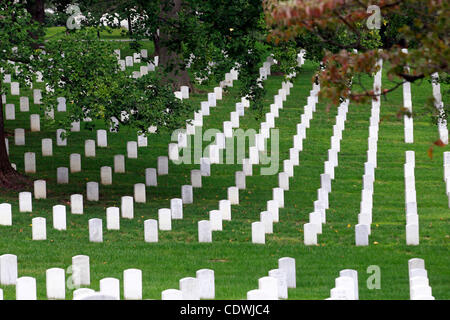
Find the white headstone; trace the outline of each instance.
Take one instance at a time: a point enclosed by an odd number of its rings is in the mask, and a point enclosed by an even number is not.
[[[58,104],[57,107],[57,111],[60,112],[66,112],[66,99],[63,97],[58,97],[57,100]]]
[[[199,300],[200,298],[200,289],[199,282],[197,278],[189,277],[184,278],[180,279],[179,283],[180,291],[181,291],[183,296],[183,300]]]
[[[86,140],[85,143],[85,157],[96,157],[96,145],[95,140]]]
[[[158,242],[158,221],[153,219],[149,219],[144,221],[144,238],[145,242],[151,242],[149,243]]]
[[[212,233],[211,222],[208,220],[202,220],[198,222],[198,241],[201,242],[212,242]]]
[[[181,291],[177,289],[168,289],[161,292],[161,300],[183,300],[183,296]]]
[[[120,209],[117,207],[108,207],[106,210],[106,214],[107,230],[120,230]]]
[[[189,204],[193,203],[193,187],[190,185],[183,185],[182,188],[182,198],[183,204]]]
[[[47,196],[46,189],[46,181],[44,180],[38,180],[34,181],[34,195],[35,199],[46,199],[46,194]]]
[[[223,220],[231,221],[231,204],[230,200],[220,200],[219,203],[219,210],[221,211]]]
[[[142,300],[142,271],[138,269],[128,269],[123,271],[123,280],[124,296],[125,300]]]
[[[129,196],[125,196],[121,197],[121,210],[122,218],[131,219],[135,218],[134,217],[134,201],[133,197]]]
[[[26,152],[24,155],[24,161],[25,173],[36,173],[36,164],[35,153],[33,152]]]
[[[71,195],[70,201],[71,207],[71,213],[74,214],[83,214],[83,195],[79,194],[73,194],[75,195]]]
[[[172,222],[171,213],[170,209],[166,208],[162,208],[158,210],[158,219],[159,229],[162,230],[172,230]]]
[[[76,286],[83,286],[81,285],[89,286],[90,284],[90,265],[89,256],[83,255],[72,256],[72,275],[73,285]]]
[[[363,224],[357,224],[355,227],[355,244],[358,246],[368,246],[369,244],[369,239],[368,241],[369,233],[369,228],[367,225]]]
[[[105,130],[97,130],[97,143],[98,147],[107,147],[108,143],[107,142],[107,131]]]
[[[409,245],[419,245],[419,226],[416,224],[408,224],[410,225],[406,225],[406,244]]]
[[[286,272],[284,270],[278,269],[273,269],[269,271],[268,276],[277,279],[278,289],[278,298],[283,299],[287,299],[288,297],[287,276]]]
[[[117,173],[125,173],[125,159],[124,155],[115,155],[114,158],[114,172]]]
[[[284,190],[281,188],[273,188],[273,200],[275,200],[278,202],[279,206],[279,208],[284,208]]]
[[[228,187],[227,191],[228,199],[229,200],[231,205],[235,204],[239,204],[239,190],[237,187],[233,186],[234,187]]]
[[[201,269],[196,272],[196,278],[197,278],[200,289],[200,291],[199,298],[204,299],[214,299],[215,297],[215,282],[214,271],[210,269]]]
[[[37,300],[36,285],[36,279],[32,277],[21,277],[17,279],[16,288],[16,300]]]
[[[90,201],[99,201],[99,184],[96,182],[89,182],[86,184],[87,188],[87,200]]]
[[[12,215],[11,204],[5,203],[1,203],[0,206],[0,225],[9,226],[13,225],[12,224]]]
[[[170,202],[172,219],[183,219],[183,202],[181,198],[172,198]]]
[[[263,222],[254,222],[250,225],[252,226],[252,243],[261,244],[265,244],[265,226]]]
[[[267,202],[267,211],[271,213],[272,214],[273,222],[279,222],[279,205],[277,200],[270,200],[268,201]]]
[[[20,111],[23,112],[29,112],[29,98],[27,97],[20,97]]]
[[[60,268],[52,268],[46,270],[46,291],[48,299],[59,299],[64,300],[66,295],[66,287],[65,270]]]
[[[135,141],[131,141],[127,142],[127,156],[128,158],[132,158],[134,159],[138,158],[137,151],[137,142]]]
[[[22,212],[32,212],[32,196],[31,192],[20,192],[19,195],[19,211]]]
[[[92,242],[103,242],[102,220],[103,219],[94,218],[89,220],[89,241]]]
[[[53,154],[52,139],[46,138],[48,139],[42,139],[42,156],[52,156]]]
[[[259,290],[264,291],[270,300],[278,300],[278,281],[276,278],[267,276],[268,277],[263,277],[259,279],[258,280]]]
[[[81,172],[81,155],[79,154],[70,154],[70,172],[72,173]]]
[[[202,186],[202,175],[201,170],[191,170],[191,184],[193,188],[201,188]]]
[[[32,219],[32,240],[46,240],[46,219],[42,217],[37,217]]]
[[[157,159],[157,163],[158,175],[167,175],[168,173],[168,157],[164,156],[159,156]]]
[[[30,126],[31,132],[39,132],[40,130],[40,118],[39,114],[34,114],[30,115]]]
[[[288,288],[296,288],[296,266],[295,259],[293,258],[287,257],[283,257],[278,260],[278,268],[286,273],[287,285]]]
[[[57,206],[53,206],[53,228],[57,230],[66,230],[66,207],[63,205],[55,205]]]
[[[16,128],[14,131],[14,133],[15,145],[20,146],[26,145],[25,144],[25,130],[21,128]]]
[[[61,167],[57,168],[57,183],[60,184],[68,184],[69,182],[69,169],[65,167]]]
[[[17,280],[18,275],[17,260],[17,256],[12,254],[2,254],[4,255],[0,255],[0,284],[5,285],[15,285]]]
[[[146,201],[146,187],[144,183],[139,183],[134,185],[134,199],[136,203],[145,203]]]
[[[145,176],[146,186],[157,186],[157,172],[155,168],[148,168],[146,169],[145,170]]]
[[[119,279],[113,278],[104,278],[100,280],[100,292],[102,293],[116,298],[116,300],[120,300],[120,283]]]
[[[66,131],[65,129],[57,129],[56,134],[56,142],[57,146],[67,146],[67,137],[65,137]]]
[[[304,224],[304,244],[307,245],[317,245],[317,228],[316,224],[311,223],[308,223]]]

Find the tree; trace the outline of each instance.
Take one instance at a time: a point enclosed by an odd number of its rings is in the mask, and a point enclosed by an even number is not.
[[[47,41],[45,48],[45,54],[41,54],[38,62],[48,89],[43,95],[43,102],[48,111],[56,107],[57,97],[65,97],[68,105],[68,114],[57,126],[70,129],[72,123],[82,121],[86,118],[103,120],[107,125],[114,126],[114,121],[119,122],[119,127],[125,125],[135,129],[142,134],[147,134],[149,126],[156,126],[161,130],[165,129],[173,130],[185,125],[185,119],[192,114],[192,107],[188,102],[177,99],[174,95],[171,87],[162,83],[158,73],[152,72],[137,79],[132,78],[129,74],[120,71],[113,46],[110,42],[98,40],[94,30],[82,30],[64,35],[62,39]]]
[[[25,8],[20,5],[16,4],[12,1],[0,1],[0,41],[2,48],[0,51],[0,68],[2,71],[1,78],[5,74],[14,75],[22,88],[33,80],[34,74],[31,64],[35,51],[32,49],[38,45],[38,38],[41,33],[40,27],[32,18]],[[12,168],[7,152],[5,141],[6,136],[4,124],[3,113],[4,108],[2,99],[0,99],[0,187],[20,189],[29,183],[28,179],[20,174]],[[0,81],[0,95],[5,95],[9,89],[5,84]]]
[[[379,2],[378,7],[370,6],[370,1],[352,0],[348,1],[338,0],[327,0],[315,1],[299,0],[289,1],[265,0],[264,5],[267,23],[270,29],[270,40],[275,41],[294,41],[297,36],[309,33],[315,38],[314,43],[324,48],[322,62],[325,67],[318,75],[321,83],[321,94],[338,104],[340,97],[347,97],[354,101],[366,101],[376,96],[373,90],[366,89],[350,91],[348,84],[351,77],[358,77],[363,74],[371,75],[377,71],[376,61],[383,59],[386,63],[389,84],[389,88],[383,90],[380,95],[385,95],[401,86],[406,81],[412,82],[429,77],[434,73],[448,73],[450,53],[448,45],[450,30],[448,1],[418,0],[387,0]],[[390,35],[395,33],[396,41],[385,41],[384,51],[373,48],[372,36],[376,34],[383,24],[390,24],[389,20],[384,20],[379,17],[396,17],[392,27],[387,28]],[[343,30],[351,41],[337,41],[336,35]],[[400,16],[405,21],[412,20],[412,25],[399,21]],[[408,53],[401,52],[403,48],[410,48]],[[354,53],[351,49],[358,49],[358,53]],[[325,50],[333,46],[335,50]],[[378,8],[380,15],[376,16]],[[357,86],[357,80],[352,83]]]
[[[86,118],[101,119],[109,125],[132,127],[140,134],[147,134],[150,126],[157,126],[159,131],[166,129],[173,130],[185,125],[185,120],[192,114],[192,106],[188,103],[175,98],[171,86],[163,83],[157,73],[151,73],[136,80],[128,74],[121,71],[111,43],[99,40],[93,30],[86,29],[65,34],[61,39],[47,41],[44,48],[36,45],[42,42],[42,29],[40,24],[36,22],[22,5],[9,1],[0,3],[0,39],[2,46],[0,53],[0,66],[4,74],[14,74],[22,87],[27,86],[34,80],[36,71],[41,71],[47,88],[43,91],[42,106],[46,111],[56,108],[57,97],[65,97],[68,105],[67,116],[57,124],[59,128],[65,128],[68,133],[72,123]],[[3,102],[0,100],[0,187],[10,189],[21,189],[30,183],[29,179],[12,168],[6,149],[3,115]],[[0,82],[0,94],[6,94],[8,88]]]

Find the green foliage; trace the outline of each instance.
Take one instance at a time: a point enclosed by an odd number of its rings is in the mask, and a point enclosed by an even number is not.
[[[112,117],[117,118],[122,125],[127,125],[141,132],[146,133],[149,126],[154,125],[163,128],[174,129],[185,125],[185,119],[191,114],[192,106],[174,97],[172,88],[168,85],[163,84],[157,73],[151,73],[138,79],[134,79],[119,69],[117,58],[113,53],[113,46],[111,42],[98,40],[94,31],[90,29],[84,29],[64,35],[62,39],[47,41],[45,51],[38,63],[43,71],[43,75],[49,89],[43,93],[43,105],[48,110],[56,108],[56,97],[66,97],[69,113],[59,124],[60,127],[70,128],[72,122],[80,121],[86,118],[100,119],[109,124]],[[127,120],[121,120],[122,113],[128,114]]]
[[[4,1],[0,3],[0,42],[1,46],[0,55],[0,69],[5,74],[14,74],[21,86],[26,86],[32,81],[33,73],[32,63],[35,52],[34,48],[38,47],[39,43],[39,37],[43,32],[41,26],[34,22],[29,14],[21,4],[13,4],[12,1]],[[6,88],[0,85],[0,94],[6,93]]]

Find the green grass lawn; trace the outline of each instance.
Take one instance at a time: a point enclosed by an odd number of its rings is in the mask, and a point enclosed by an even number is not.
[[[143,271],[143,299],[160,299],[163,289],[178,288],[181,277],[195,276],[196,269],[209,268],[215,271],[216,299],[245,299],[247,291],[257,288],[259,278],[267,275],[269,270],[277,268],[278,259],[286,256],[296,258],[297,289],[289,289],[289,299],[324,299],[328,297],[340,270],[350,268],[358,271],[360,299],[409,299],[408,258],[424,258],[431,288],[436,299],[450,299],[450,273],[449,262],[450,220],[443,176],[442,155],[449,147],[435,149],[432,160],[427,155],[427,149],[438,136],[438,130],[426,115],[414,119],[414,144],[404,144],[403,121],[395,117],[402,102],[402,90],[397,90],[381,103],[378,149],[378,166],[375,173],[372,234],[369,247],[355,247],[354,242],[354,228],[357,224],[369,130],[370,105],[350,105],[329,202],[327,222],[318,238],[319,245],[306,247],[303,243],[303,227],[316,199],[335,121],[336,107],[327,112],[327,103],[319,101],[300,155],[300,163],[290,181],[290,190],[285,193],[285,208],[280,209],[280,222],[274,225],[274,233],[266,236],[266,245],[251,244],[251,223],[259,220],[260,211],[265,211],[267,201],[272,199],[272,188],[278,187],[278,175],[260,176],[259,169],[263,166],[253,166],[253,176],[247,178],[247,189],[240,191],[240,204],[232,206],[232,221],[223,221],[223,231],[213,232],[213,244],[197,243],[197,222],[208,218],[208,211],[218,209],[219,200],[227,198],[227,188],[234,185],[234,172],[242,169],[242,165],[212,165],[211,177],[203,177],[203,188],[194,190],[194,204],[184,206],[184,219],[172,221],[172,231],[159,231],[159,243],[144,243],[144,219],[157,219],[158,208],[170,207],[170,198],[181,198],[181,185],[190,184],[190,170],[199,168],[199,164],[185,165],[169,164],[169,176],[158,176],[158,187],[147,187],[147,204],[135,204],[134,220],[121,220],[120,232],[106,230],[106,207],[120,205],[120,196],[133,195],[133,184],[145,182],[145,168],[156,168],[157,156],[166,155],[170,135],[151,135],[147,148],[139,148],[139,159],[126,159],[126,174],[113,174],[113,186],[100,186],[100,202],[94,203],[85,201],[85,215],[72,215],[68,203],[71,194],[86,193],[86,181],[100,181],[100,166],[113,166],[113,155],[126,153],[126,141],[137,141],[135,132],[124,127],[118,134],[108,133],[108,148],[97,148],[97,158],[84,158],[84,140],[97,138],[95,131],[83,130],[68,137],[68,147],[56,147],[54,127],[43,128],[41,132],[30,132],[29,114],[42,112],[37,105],[33,105],[31,91],[22,90],[30,99],[31,112],[19,113],[19,98],[8,96],[7,103],[16,103],[16,120],[5,122],[9,132],[18,127],[26,128],[26,146],[15,146],[13,136],[10,137],[10,155],[19,170],[23,172],[24,152],[36,152],[37,172],[32,178],[47,180],[47,200],[33,200],[33,213],[19,213],[17,193],[0,191],[0,202],[12,203],[13,209],[13,227],[0,226],[0,254],[10,253],[18,256],[19,276],[31,276],[37,279],[38,299],[46,299],[45,270],[55,267],[67,269],[73,256],[83,254],[90,256],[91,288],[99,291],[99,279],[113,277],[123,280],[123,270],[135,267]],[[306,62],[276,120],[280,135],[279,152],[279,169],[283,171],[283,160],[288,158],[293,136],[312,86],[310,80],[315,69],[312,63]],[[403,166],[406,150],[414,150],[416,159],[415,173],[420,231],[420,246],[406,246]],[[228,120],[238,101],[239,80],[203,121],[203,131],[212,128],[222,129],[222,122]],[[82,153],[82,173],[70,174],[70,185],[56,185],[56,167],[69,167],[70,153]],[[419,113],[425,110],[425,100],[431,92],[431,83],[412,84],[413,110]],[[57,231],[52,228],[52,205],[63,204],[67,206],[67,231]],[[31,241],[31,219],[38,216],[47,218],[47,241]],[[95,217],[103,219],[103,243],[89,243],[88,220]],[[267,112],[283,80],[281,76],[270,76],[266,82],[265,112]],[[381,289],[369,290],[365,284],[368,278],[367,267],[377,264],[381,270]],[[257,120],[247,108],[245,116],[240,118],[241,128],[257,130],[262,119]],[[40,154],[42,138],[53,138],[54,157],[44,158]],[[15,299],[15,286],[1,286],[5,299]],[[207,97],[206,93],[192,95],[191,100],[198,106]],[[366,88],[372,85],[372,79],[365,79]],[[211,93],[213,85],[202,88]],[[66,297],[72,299],[72,292],[68,289]],[[64,117],[63,113],[55,112],[56,117]],[[99,122],[96,129],[107,127]]]

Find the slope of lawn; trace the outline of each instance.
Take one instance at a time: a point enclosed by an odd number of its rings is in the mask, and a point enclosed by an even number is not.
[[[290,190],[285,192],[285,208],[280,209],[280,222],[274,225],[274,233],[266,236],[266,245],[251,244],[251,223],[259,220],[260,211],[266,211],[266,202],[272,199],[272,188],[278,187],[278,174],[261,176],[260,169],[269,165],[253,166],[253,176],[247,177],[247,188],[239,192],[240,204],[232,206],[232,221],[223,221],[223,231],[214,231],[212,243],[197,243],[197,222],[208,218],[208,211],[218,209],[218,201],[227,198],[227,188],[235,185],[235,171],[243,170],[241,164],[212,165],[210,177],[203,177],[203,188],[194,189],[194,204],[184,205],[184,219],[172,221],[172,231],[159,231],[159,243],[144,243],[144,219],[158,219],[158,209],[170,207],[170,198],[181,198],[181,185],[190,184],[190,170],[199,168],[199,164],[169,164],[169,176],[158,176],[158,187],[147,187],[147,203],[135,205],[134,220],[121,219],[120,231],[106,230],[106,207],[120,206],[120,196],[133,195],[133,184],[145,182],[145,168],[156,168],[158,156],[166,155],[171,138],[169,134],[151,135],[148,139],[148,147],[138,148],[139,159],[126,159],[126,174],[113,174],[113,186],[100,186],[100,202],[85,202],[85,214],[72,216],[69,203],[71,194],[86,193],[86,181],[100,181],[100,166],[113,166],[113,155],[126,153],[126,142],[138,140],[134,131],[123,127],[119,133],[108,133],[108,148],[97,148],[97,158],[84,158],[84,140],[97,138],[95,131],[83,130],[68,136],[68,147],[56,147],[56,127],[41,127],[41,132],[30,132],[29,114],[43,113],[33,102],[31,90],[22,89],[21,94],[30,97],[30,113],[19,112],[19,97],[7,96],[7,102],[16,104],[16,120],[7,121],[11,161],[23,172],[25,152],[36,152],[37,173],[31,177],[47,180],[47,200],[33,200],[33,213],[20,213],[18,209],[18,193],[0,190],[0,203],[7,202],[13,205],[13,227],[0,226],[0,254],[10,253],[18,256],[19,276],[31,276],[37,279],[38,299],[46,299],[45,270],[56,267],[67,269],[73,256],[83,254],[90,256],[91,288],[99,291],[99,280],[106,277],[119,278],[123,289],[123,270],[135,267],[143,271],[143,299],[160,299],[162,290],[178,287],[180,278],[194,276],[197,269],[210,268],[215,271],[216,299],[245,299],[247,291],[257,288],[258,279],[277,267],[278,259],[286,256],[296,258],[297,289],[289,289],[289,299],[326,299],[341,269],[358,270],[360,299],[409,299],[408,259],[416,257],[424,259],[435,299],[450,299],[449,237],[450,231],[448,202],[443,181],[442,153],[450,147],[435,148],[433,158],[428,157],[427,150],[438,137],[437,128],[426,114],[414,119],[414,144],[404,144],[403,120],[395,117],[403,101],[401,90],[397,90],[381,103],[378,149],[378,166],[375,172],[373,221],[369,247],[355,247],[354,232],[361,199],[362,179],[366,158],[370,105],[350,105],[329,202],[330,208],[317,246],[308,247],[303,244],[303,228],[313,207],[327,155],[336,114],[335,106],[327,112],[327,104],[320,99],[304,143],[299,165],[290,181]],[[283,160],[288,159],[293,137],[312,85],[310,81],[316,66],[306,61],[276,121],[279,132],[279,151],[271,154],[278,162],[279,171],[283,171]],[[420,246],[406,246],[403,166],[406,150],[414,150],[418,211],[420,222]],[[239,100],[239,80],[203,121],[203,131],[215,128],[221,130]],[[72,152],[82,154],[82,172],[71,174],[69,185],[56,185],[56,167],[69,167],[69,156]],[[424,114],[426,99],[431,92],[431,83],[412,84],[413,111]],[[284,78],[280,76],[270,76],[266,82],[264,112],[268,112]],[[67,231],[57,231],[52,228],[52,205],[67,205]],[[47,217],[47,241],[31,241],[31,219],[35,217]],[[88,220],[95,217],[103,219],[103,243],[89,243]],[[378,265],[381,271],[381,289],[368,290],[366,283],[368,278],[367,267]],[[261,121],[247,108],[245,116],[240,118],[240,128],[258,130]],[[13,128],[26,128],[26,146],[14,146]],[[41,142],[43,138],[53,138],[53,157],[41,157]],[[206,93],[193,94],[190,99],[198,106],[213,89],[213,85],[201,87]],[[15,286],[1,286],[5,299],[15,299]],[[365,87],[372,86],[372,79],[363,79]],[[102,122],[96,122],[96,129],[107,128]],[[72,299],[72,291],[67,289],[66,298]],[[210,143],[204,140],[202,150]],[[65,115],[55,112],[57,118]]]

